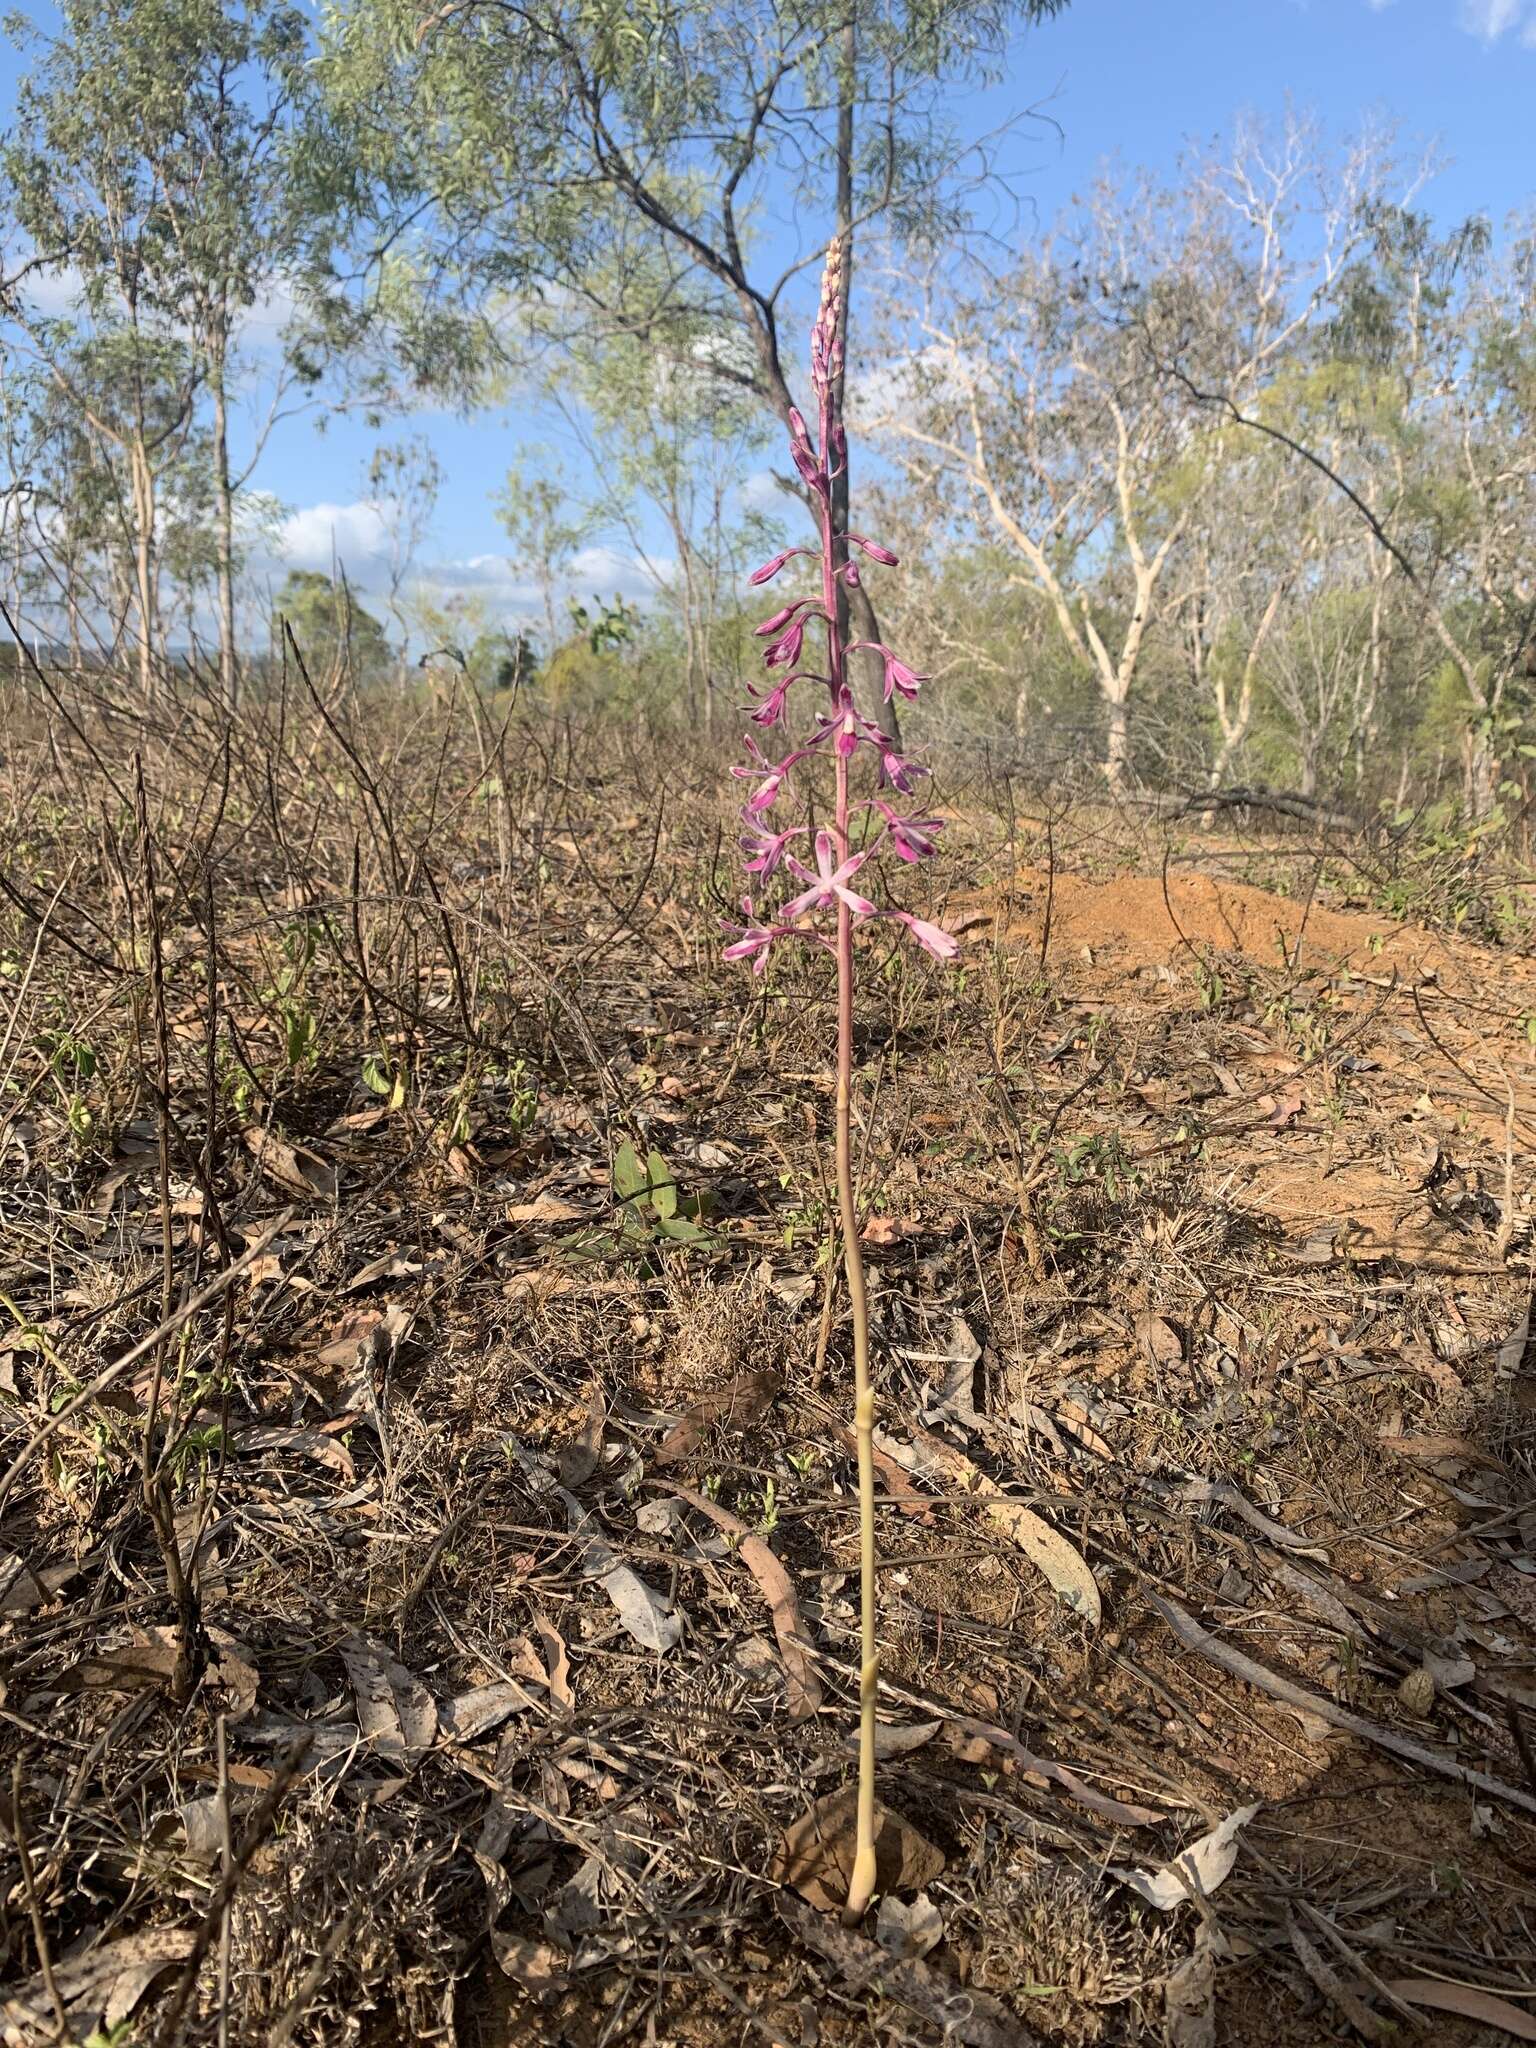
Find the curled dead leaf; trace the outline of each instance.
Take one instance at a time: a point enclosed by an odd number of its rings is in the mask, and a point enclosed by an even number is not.
[[[696,1401],[656,1448],[652,1462],[659,1470],[681,1462],[699,1446],[707,1430],[716,1425],[739,1430],[747,1428],[762,1417],[782,1389],[782,1376],[773,1371],[764,1369],[739,1372],[725,1388],[709,1392]]]
[[[273,1130],[251,1124],[241,1131],[241,1138],[263,1176],[286,1192],[302,1197],[332,1201],[337,1195],[338,1179],[336,1166],[309,1148],[286,1140]]]
[[[1138,1870],[1110,1865],[1111,1873],[1159,1911],[1170,1911],[1198,1896],[1207,1897],[1221,1885],[1234,1867],[1238,1853],[1238,1834],[1260,1809],[1257,1802],[1234,1810],[1218,1826],[1185,1849],[1160,1871]]]
[[[857,1787],[852,1784],[817,1800],[786,1832],[770,1864],[769,1874],[776,1882],[794,1889],[813,1906],[824,1912],[839,1912],[847,1899],[856,1842]],[[946,1860],[942,1852],[907,1821],[877,1802],[875,1819],[878,1892],[884,1894],[918,1890],[943,1872]]]

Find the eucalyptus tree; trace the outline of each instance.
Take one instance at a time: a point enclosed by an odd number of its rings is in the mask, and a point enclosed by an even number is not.
[[[1291,121],[1276,140],[1241,128],[1229,150],[1190,161],[1177,191],[1108,176],[1045,237],[1021,247],[1001,266],[959,268],[943,258],[897,279],[887,322],[893,362],[876,423],[893,458],[925,490],[947,490],[955,522],[1010,557],[1009,574],[1043,601],[1072,660],[1096,685],[1104,711],[1106,780],[1122,787],[1132,762],[1132,713],[1152,639],[1175,635],[1202,574],[1195,544],[1207,526],[1230,441],[1230,424],[1195,396],[1205,384],[1248,395],[1294,356],[1364,237],[1359,207],[1378,188],[1386,162],[1381,144],[1367,136],[1329,164],[1320,160],[1308,129]]]
[[[535,518],[544,521],[544,584],[548,601],[548,540],[553,534],[570,543],[620,536],[678,626],[682,641],[683,693],[692,716],[706,731],[713,726],[714,670],[723,658],[738,672],[747,665],[745,620],[732,595],[753,563],[777,538],[776,526],[742,488],[759,463],[770,432],[764,412],[732,373],[734,338],[703,319],[678,313],[652,341],[628,334],[586,335],[557,321],[555,348],[540,355],[539,389],[544,402],[558,411],[582,456],[583,502],[573,516],[568,489],[520,467],[504,501],[515,530]],[[535,337],[553,324],[541,309],[528,322]],[[561,502],[557,512],[549,501],[551,489]]]
[[[26,337],[64,395],[125,460],[130,477],[140,681],[148,691],[159,632],[156,557],[161,475],[183,453],[194,418],[207,406],[213,564],[223,689],[232,697],[236,674],[234,580],[238,557],[237,493],[251,471],[287,376],[315,374],[311,355],[290,353],[242,467],[231,458],[231,412],[243,326],[284,304],[305,269],[316,181],[296,173],[304,161],[307,34],[302,14],[278,0],[59,0],[56,30],[25,29],[34,60],[18,91],[16,119],[0,150],[6,209],[22,243],[0,288],[0,310]],[[123,383],[111,409],[94,404],[73,374],[71,359],[82,321],[120,357]],[[75,303],[62,318],[41,286],[74,291]]]
[[[1335,495],[1340,515],[1355,522],[1359,559],[1355,574],[1371,591],[1364,651],[1355,686],[1354,748],[1363,759],[1386,674],[1386,625],[1396,605],[1440,652],[1446,681],[1460,698],[1465,807],[1476,823],[1495,818],[1500,758],[1530,749],[1531,706],[1525,696],[1536,616],[1536,335],[1530,315],[1536,271],[1536,231],[1517,224],[1497,253],[1489,223],[1477,217],[1446,230],[1381,179],[1354,194],[1347,261],[1334,267],[1308,341],[1253,363],[1243,378],[1192,361],[1180,337],[1148,344],[1148,356],[1171,386],[1212,417],[1265,437]],[[1320,673],[1315,649],[1308,654],[1314,702]]]
[[[1442,233],[1422,214],[1391,207],[1375,217],[1373,247],[1341,292],[1336,341],[1340,361],[1359,372],[1363,399],[1338,477],[1353,484],[1354,505],[1408,587],[1410,606],[1438,645],[1465,706],[1463,761],[1467,812],[1479,824],[1495,814],[1501,758],[1532,745],[1527,663],[1536,627],[1536,336],[1531,314],[1536,232],[1526,225],[1497,253],[1487,222],[1477,219]]]
[[[779,346],[785,301],[835,233],[843,237],[846,299],[856,244],[876,222],[902,235],[937,234],[964,224],[966,186],[986,165],[954,113],[961,88],[997,72],[1016,27],[1059,10],[1064,0],[620,0],[443,0],[330,0],[325,71],[340,155],[354,167],[355,217],[373,216],[379,264],[368,292],[398,315],[402,350],[421,373],[471,379],[496,340],[496,297],[539,290],[587,329],[664,348],[699,318],[741,337],[744,347],[720,350],[717,367],[766,411],[786,423],[796,398]],[[468,279],[490,296],[476,325],[452,319]],[[878,637],[867,591],[854,590],[860,638]],[[840,525],[850,492],[846,464],[835,481]]]

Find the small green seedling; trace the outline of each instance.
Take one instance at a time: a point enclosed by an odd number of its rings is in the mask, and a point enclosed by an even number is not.
[[[650,1148],[643,1163],[632,1140],[624,1140],[613,1160],[612,1185],[618,1201],[619,1223],[618,1231],[580,1232],[565,1241],[568,1248],[589,1255],[648,1253],[672,1246],[710,1246],[718,1239],[702,1222],[710,1204],[707,1194],[684,1195],[674,1172],[659,1151]]]

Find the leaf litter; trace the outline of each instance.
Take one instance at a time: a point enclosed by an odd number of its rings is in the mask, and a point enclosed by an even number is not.
[[[1375,986],[1368,913],[1328,908],[1364,976],[1319,955],[1304,983],[1257,948],[1221,970],[1246,995],[1209,1006],[1180,958],[1150,962],[1131,883],[1034,870],[955,918],[1020,985],[942,1013],[927,984],[893,984],[870,1045],[900,1047],[901,1085],[872,1091],[864,1142],[880,1409],[882,1801],[899,1846],[868,1926],[840,1927],[857,1655],[844,1310],[818,1218],[813,969],[786,966],[785,1007],[748,1023],[737,984],[699,970],[696,910],[719,812],[687,763],[653,873],[603,829],[623,767],[581,749],[558,776],[527,766],[549,830],[512,838],[494,890],[451,872],[485,863],[484,810],[432,811],[483,773],[469,731],[399,729],[395,821],[440,888],[400,889],[343,745],[323,726],[261,737],[289,831],[273,832],[262,779],[239,840],[189,838],[163,873],[214,875],[219,921],[167,880],[176,1159],[165,1191],[131,1004],[50,953],[46,997],[72,1014],[104,996],[127,1116],[86,1149],[36,1089],[10,1174],[0,1351],[8,1464],[0,1611],[6,1742],[22,1766],[20,1818],[52,1971],[76,2034],[129,2018],[147,2041],[190,1962],[184,2044],[220,2037],[218,1876],[226,1805],[239,1872],[229,1916],[234,2043],[341,2041],[364,2011],[392,2038],[596,2038],[615,2015],[691,2043],[741,2039],[744,2001],[778,2039],[848,2041],[843,2001],[916,2040],[1263,2042],[1331,2013],[1518,2032],[1534,1979],[1519,1946],[1532,1907],[1533,1401],[1528,1260],[1502,1192],[1534,1177],[1520,1119],[1508,1158],[1501,1063],[1527,1103],[1520,962],[1420,933],[1434,981]],[[315,907],[317,1058],[290,1069],[281,1024],[251,1004],[270,950]],[[13,1837],[4,1847],[15,1942],[3,2024],[29,2043],[54,2024]],[[999,1031],[1050,1052],[1008,1079],[1039,1159],[1011,1153],[994,1073]],[[1055,944],[1035,986],[1051,881],[1092,927],[1095,966]],[[123,879],[91,843],[69,885],[109,930]],[[1161,1912],[1112,1869],[1159,1889],[1229,1819],[1257,1807]],[[209,961],[218,1056],[265,1091],[205,1105]],[[159,1341],[168,1228],[172,1315],[254,1245],[244,1273]],[[161,1542],[140,1465],[150,1405],[171,1513]],[[1362,1059],[1329,1067],[1302,1044],[1301,1010]],[[150,748],[145,773],[169,796],[182,769]],[[410,1084],[382,1098],[362,1079],[366,1061]],[[179,1609],[168,1556],[195,1579]]]

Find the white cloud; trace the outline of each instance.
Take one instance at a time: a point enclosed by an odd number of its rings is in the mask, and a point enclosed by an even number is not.
[[[19,295],[24,303],[45,318],[67,317],[79,314],[83,285],[82,275],[74,264],[44,268],[30,274],[23,284]]]
[[[362,500],[346,504],[323,502],[289,512],[279,525],[273,549],[279,560],[288,567],[328,572],[336,562],[354,576],[370,561],[388,553],[388,505],[377,501]]]
[[[783,513],[792,503],[781,484],[778,476],[773,470],[765,469],[752,472],[743,481],[739,488],[739,498],[743,509],[767,514]]]
[[[676,560],[669,556],[650,556],[649,568],[635,556],[606,545],[593,545],[580,550],[571,561],[567,581],[577,594],[593,594],[637,599],[654,597],[659,579],[664,582],[676,572]]]
[[[854,425],[874,427],[928,402],[958,402],[969,390],[969,379],[981,383],[987,374],[980,360],[967,361],[939,343],[934,343],[879,364],[867,365],[849,380],[848,415]]]
[[[1531,0],[1460,0],[1459,21],[1463,29],[1490,45],[1496,42],[1523,20],[1527,37],[1532,24]]]
[[[252,549],[250,568],[255,587],[278,581],[288,569],[306,569],[328,574],[338,564],[355,591],[365,599],[385,592],[388,582],[390,501],[357,500],[350,503],[323,502],[286,511],[273,525],[270,539]],[[544,621],[544,592],[530,570],[497,552],[419,559],[406,582],[438,605],[471,604],[490,620],[512,629],[538,627]],[[648,565],[633,553],[609,545],[593,544],[575,554],[555,593],[557,617],[563,619],[567,595],[589,604],[594,596],[645,604],[655,600],[660,582],[675,574],[677,564],[671,554],[651,556]]]

